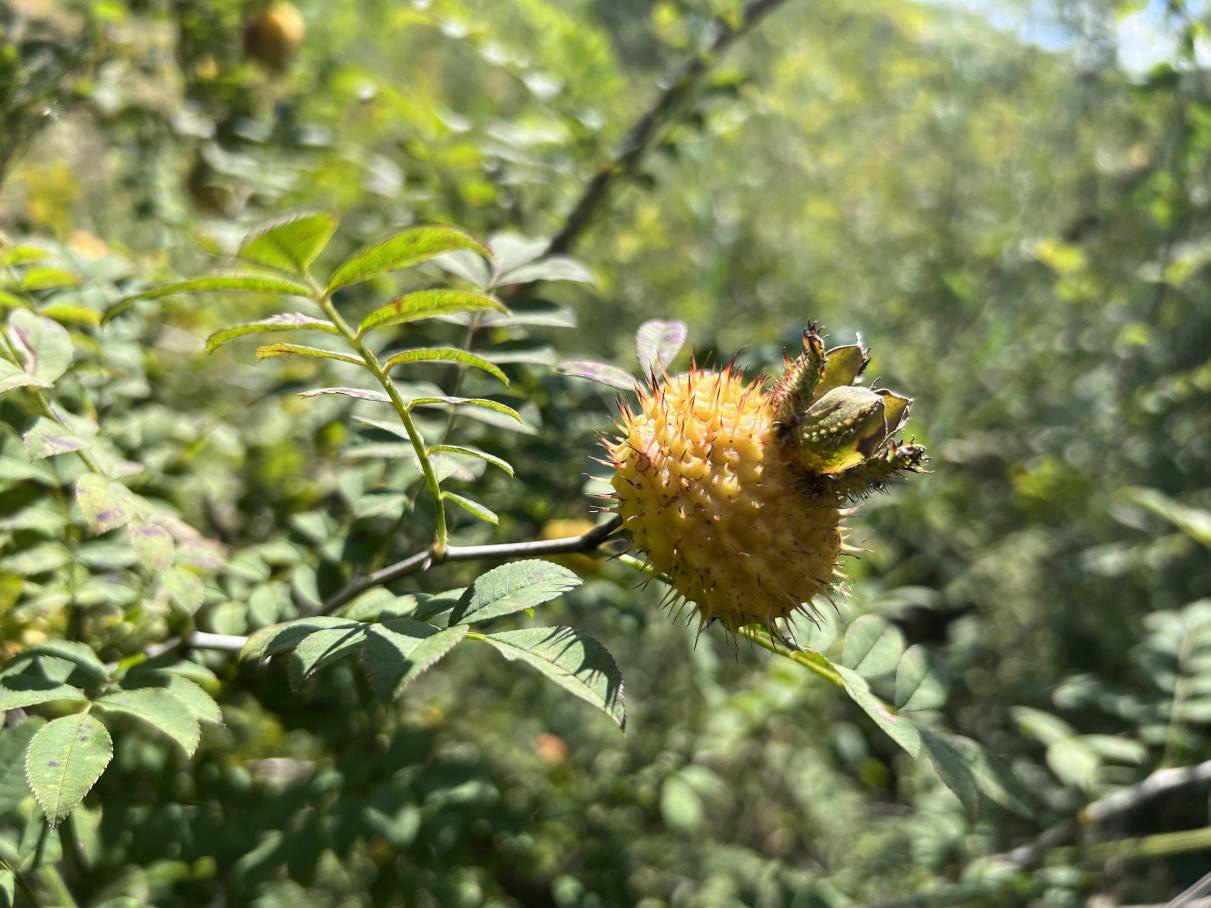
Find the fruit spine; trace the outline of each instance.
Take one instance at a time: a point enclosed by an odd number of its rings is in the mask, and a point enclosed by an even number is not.
[[[897,443],[893,437],[907,416],[910,399],[886,390],[875,390],[856,384],[870,357],[859,344],[826,350],[815,325],[804,332],[804,353],[786,365],[781,379],[769,390],[747,382],[729,366],[718,372],[693,368],[684,375],[653,377],[640,393],[638,408],[622,407],[619,437],[607,443],[618,510],[636,545],[669,580],[677,597],[695,605],[701,624],[719,621],[733,634],[746,625],[759,624],[778,634],[776,622],[796,611],[810,611],[813,597],[831,591],[844,540],[841,522],[849,504],[873,492],[904,472],[919,471],[926,459],[922,445]]]

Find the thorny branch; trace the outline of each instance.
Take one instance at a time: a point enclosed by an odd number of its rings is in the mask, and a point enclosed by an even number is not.
[[[331,614],[364,592],[408,575],[421,572],[443,563],[480,560],[498,560],[516,557],[586,553],[594,551],[621,527],[621,518],[616,516],[581,535],[547,540],[539,540],[472,546],[448,546],[439,557],[431,547],[372,573],[354,579],[344,588],[324,602],[320,614]],[[151,659],[178,649],[212,650],[238,652],[247,640],[245,636],[194,632],[188,636],[171,638],[144,651],[144,658]]]
[[[473,546],[449,546],[440,554],[431,548],[416,553],[400,561],[367,575],[353,579],[347,586],[325,601],[320,614],[331,614],[360,594],[370,589],[387,584],[404,576],[426,570],[435,565],[447,562],[502,559],[516,557],[590,552],[595,549],[621,526],[621,518],[616,516],[581,535],[556,539]]]
[[[556,255],[568,253],[618,178],[632,175],[638,164],[652,144],[661,126],[667,122],[703,76],[714,64],[722,53],[786,0],[749,0],[743,7],[739,24],[732,26],[721,20],[717,21],[715,34],[703,50],[683,64],[667,83],[655,102],[628,130],[612,158],[595,173],[586,186],[561,228],[550,241],[543,255]]]

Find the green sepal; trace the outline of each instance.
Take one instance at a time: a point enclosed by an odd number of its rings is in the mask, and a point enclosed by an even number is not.
[[[782,377],[771,393],[775,409],[775,421],[781,425],[792,426],[800,415],[815,400],[816,388],[825,365],[825,353],[822,338],[815,324],[810,324],[803,334],[804,353],[792,361],[787,361]]]
[[[823,366],[812,396],[811,402],[818,400],[834,388],[853,384],[864,371],[870,360],[870,352],[859,344],[834,347],[825,354]]]
[[[878,451],[888,437],[884,396],[865,387],[849,385],[830,390],[802,414],[793,428],[793,441],[799,462],[807,469],[815,473],[836,474],[856,466]]]
[[[924,446],[917,444],[893,444],[881,454],[839,475],[824,478],[827,489],[842,500],[857,501],[885,488],[888,484],[910,473],[924,472],[924,466],[928,460]]]

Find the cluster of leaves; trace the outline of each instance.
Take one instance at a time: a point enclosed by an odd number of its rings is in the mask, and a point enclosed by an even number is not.
[[[1207,160],[1211,143],[1198,9],[1117,10],[1175,31],[1173,60],[1143,75],[1120,70],[1106,6],[1079,1],[1041,31],[1068,44],[1038,48],[1039,22],[995,30],[977,16],[900,2],[788,4],[678,103],[676,122],[653,133],[653,154],[613,171],[609,150],[656,92],[667,50],[689,55],[750,5],[724,0],[656,4],[647,18],[630,5],[534,0],[506,5],[451,0],[380,10],[301,3],[309,36],[283,73],[248,64],[240,31],[264,4],[227,0],[175,5],[53,3],[52,27],[3,63],[4,140],[19,138],[0,200],[4,231],[55,236],[5,249],[0,461],[0,632],[8,687],[69,692],[6,714],[0,892],[67,904],[55,867],[79,901],[186,904],[412,900],[419,904],[843,905],[914,893],[941,901],[1040,897],[1050,904],[1163,901],[1200,876],[1201,769],[1173,795],[1100,822],[1109,805],[1134,802],[1156,771],[1193,765],[1205,752],[1203,651],[1208,493]],[[617,360],[642,322],[644,372],[673,367],[683,328],[693,323],[699,361],[732,357],[753,374],[776,363],[810,318],[880,351],[871,373],[918,398],[913,429],[936,452],[935,473],[865,507],[853,524],[869,550],[853,568],[852,626],[797,629],[810,651],[772,659],[667,625],[627,564],[574,556],[583,584],[544,605],[541,622],[607,641],[627,673],[628,733],[624,738],[544,677],[587,684],[608,707],[605,663],[581,675],[597,647],[551,650],[523,635],[538,675],[474,655],[532,629],[522,610],[497,627],[422,606],[463,599],[483,578],[472,563],[445,563],[323,616],[352,579],[433,549],[440,507],[453,547],[548,534],[551,518],[585,518],[581,470],[615,396],[553,377],[552,334],[580,324],[575,347],[604,362],[565,370],[634,384]],[[506,234],[432,257],[397,288],[390,273],[336,289],[329,301],[368,350],[390,378],[422,441],[420,457],[387,389],[321,304],[328,279],[394,224],[457,223],[477,233],[555,234],[592,174],[621,174],[579,248],[600,281],[599,299],[586,306],[584,266],[544,255],[550,241]],[[88,796],[50,833],[42,810],[56,777],[24,773],[31,737],[87,715],[113,739],[113,758]],[[103,705],[140,689],[201,722],[193,758],[139,716]],[[505,302],[365,329],[369,314],[413,294],[463,294]],[[1014,804],[1000,767],[964,742],[1002,753],[1031,792],[1029,818],[988,805],[972,820],[948,791]],[[1079,850],[1037,846],[1046,868],[1022,872],[1012,849],[1080,814]],[[166,257],[177,275],[202,271],[186,236],[197,225],[232,269],[159,286]],[[265,661],[199,648],[130,661],[180,639],[236,648],[247,636],[281,646]],[[288,327],[312,340],[264,346],[265,368],[237,367],[241,338]],[[318,213],[245,233],[267,213],[319,205],[344,212],[341,232]],[[216,699],[222,725],[182,708],[180,675]],[[457,654],[412,684],[438,637],[466,626]],[[99,63],[83,81],[67,69],[84,49]],[[460,289],[432,289],[438,268]]]
[[[412,227],[350,255],[321,283],[310,270],[336,231],[335,219],[323,212],[282,219],[252,231],[235,251],[241,268],[125,294],[100,316],[91,308],[76,312],[55,299],[37,299],[38,292],[75,283],[70,272],[42,265],[48,252],[29,245],[5,250],[14,308],[6,335],[11,359],[5,362],[4,391],[27,391],[41,415],[23,436],[29,462],[67,460],[83,468],[72,484],[76,509],[90,533],[124,532],[104,566],[135,566],[166,613],[166,624],[189,638],[208,597],[198,570],[232,571],[217,545],[201,547],[213,559],[190,562],[179,540],[199,541],[187,525],[114,477],[140,472],[94,441],[101,433],[96,419],[73,415],[59,403],[56,382],[67,375],[73,359],[72,335],[50,314],[99,329],[143,302],[194,292],[283,295],[311,301],[316,313],[283,313],[217,330],[206,342],[209,352],[243,336],[290,331],[321,333],[344,340],[350,352],[290,343],[265,344],[256,350],[258,360],[288,356],[336,362],[368,372],[382,390],[345,386],[302,391],[300,398],[333,395],[393,406],[435,507],[431,557],[441,559],[447,549],[446,502],[494,524],[497,515],[473,500],[441,488],[436,455],[463,455],[514,473],[507,461],[480,449],[444,443],[428,445],[413,419],[414,408],[430,405],[479,407],[520,420],[517,410],[489,398],[465,398],[398,384],[389,373],[400,364],[434,362],[474,368],[508,384],[506,373],[484,356],[452,346],[412,348],[380,356],[367,335],[427,319],[459,317],[467,328],[484,312],[506,325],[515,316],[488,292],[515,281],[585,277],[574,261],[517,256],[492,270],[477,265],[481,258],[448,258],[447,268],[479,286],[475,290],[417,289],[371,309],[354,328],[337,309],[335,294],[357,284],[443,256],[465,252],[488,258],[492,253],[467,235],[448,227]],[[268,624],[243,642],[242,658],[257,663],[287,654],[291,684],[299,688],[317,671],[356,653],[372,696],[387,703],[464,639],[485,642],[510,660],[521,660],[624,725],[621,676],[613,659],[599,641],[570,627],[533,627],[484,633],[472,627],[535,607],[579,585],[576,574],[549,562],[520,560],[480,575],[469,587],[400,597],[375,588],[347,604],[339,617],[325,614]],[[0,674],[4,710],[73,705],[79,710],[44,723],[28,719],[10,739],[23,757],[28,783],[51,827],[64,820],[98,781],[113,755],[112,738],[100,716],[133,715],[176,742],[188,758],[199,747],[201,722],[221,722],[220,709],[201,683],[215,689],[216,675],[197,663],[130,652],[127,639],[78,641],[82,628],[75,616],[89,603],[73,576],[60,606],[69,615],[68,637],[18,649]],[[979,792],[1017,809],[1021,802],[1004,784],[1011,776],[970,739],[945,735],[909,720],[908,714],[941,706],[941,685],[919,647],[906,652],[899,634],[873,615],[852,624],[836,665],[822,653],[836,637],[833,625],[805,629],[812,653],[792,652],[768,642],[836,683],[913,758],[926,753],[969,810],[977,810]],[[642,367],[650,374],[669,368],[686,338],[683,323],[652,320],[641,326],[635,342]],[[36,548],[21,553],[28,573],[58,576],[80,556],[65,549],[67,560],[39,561]],[[606,364],[579,362],[561,370],[618,383]],[[895,709],[874,694],[869,683],[895,670]],[[28,509],[8,523],[11,530],[36,528]],[[47,609],[44,598],[19,602],[13,614]],[[107,667],[96,654],[109,648],[127,655]],[[10,856],[23,867],[20,850]]]
[[[467,637],[487,643],[510,660],[521,660],[574,694],[603,710],[622,727],[626,726],[621,676],[609,652],[596,640],[569,627],[534,627],[483,634],[470,627],[538,606],[581,584],[580,578],[565,567],[539,560],[520,560],[481,574],[469,588],[396,597],[380,589],[364,594],[348,606],[341,617],[323,616],[286,622],[260,630],[249,638],[240,656],[257,661],[289,651],[290,678],[297,686],[325,665],[358,654],[371,690],[384,701],[399,696],[408,684]]]

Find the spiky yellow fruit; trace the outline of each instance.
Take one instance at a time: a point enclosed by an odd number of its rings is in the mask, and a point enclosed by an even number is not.
[[[729,367],[719,371],[699,370],[657,381],[640,391],[638,409],[623,406],[619,437],[606,445],[615,471],[612,482],[620,516],[633,541],[682,598],[695,605],[702,623],[719,621],[732,633],[749,624],[763,625],[776,634],[776,622],[798,610],[810,611],[812,599],[832,588],[843,541],[841,523],[847,504],[880,488],[901,472],[918,470],[926,458],[919,444],[899,445],[892,437],[907,415],[909,399],[885,390],[874,391],[856,384],[870,356],[860,345],[826,351],[814,326],[804,333],[804,354],[787,364],[781,380],[768,389],[749,383]]]
[[[719,620],[732,632],[749,623],[772,625],[828,589],[842,544],[841,511],[835,497],[814,493],[780,441],[769,396],[729,370],[714,372],[698,370],[670,379],[641,394],[639,411],[623,410],[622,435],[609,450],[616,468],[613,484],[624,525],[657,570],[667,575],[680,595],[697,605],[703,621]]]

